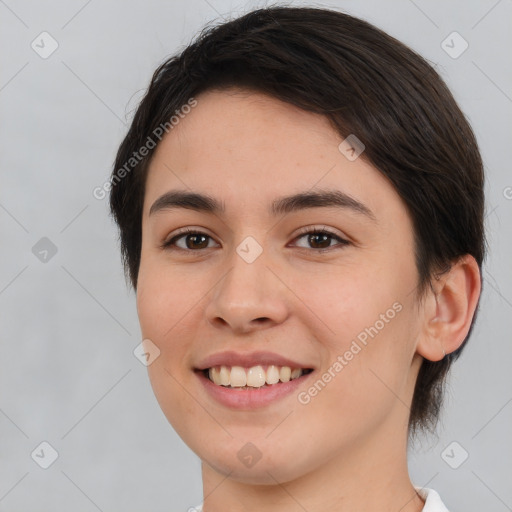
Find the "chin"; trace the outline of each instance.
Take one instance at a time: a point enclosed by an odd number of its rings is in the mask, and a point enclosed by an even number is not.
[[[212,458],[202,458],[202,462],[212,468],[218,473],[224,476],[241,483],[252,485],[269,485],[273,486],[291,481],[301,476],[301,472],[289,462],[275,463],[266,462],[263,457],[253,467],[244,467],[238,460],[233,464],[233,455],[229,461],[220,460],[217,455]]]
[[[225,443],[219,442],[189,446],[202,461],[206,465],[213,469],[218,473],[233,480],[243,483],[254,485],[274,485],[291,481],[302,476],[310,470],[310,464],[307,459],[308,455],[298,448],[281,451],[277,454],[275,448],[276,444],[264,439],[260,442],[256,439],[253,444],[249,441],[242,441],[240,437],[236,437]],[[260,446],[261,450],[255,447]],[[278,445],[282,443],[280,439]]]

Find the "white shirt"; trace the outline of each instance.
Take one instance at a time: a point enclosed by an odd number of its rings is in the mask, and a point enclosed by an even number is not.
[[[417,487],[414,487],[425,501],[425,505],[421,512],[449,512],[445,505],[443,503],[441,499],[439,494],[433,489]]]
[[[425,501],[425,505],[421,512],[449,512],[445,505],[443,503],[438,493],[433,489],[417,487],[414,487]],[[192,508],[189,508],[187,512],[202,512],[202,504]]]

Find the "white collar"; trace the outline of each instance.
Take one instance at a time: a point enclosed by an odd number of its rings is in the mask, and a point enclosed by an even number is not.
[[[417,487],[414,487],[425,501],[425,505],[421,512],[449,512],[445,505],[443,503],[441,499],[439,494],[433,489]]]

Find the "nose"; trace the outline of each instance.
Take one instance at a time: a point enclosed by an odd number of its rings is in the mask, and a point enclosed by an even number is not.
[[[208,320],[214,327],[227,330],[235,334],[242,334],[257,330],[268,328],[283,322],[287,317],[289,313],[285,286],[278,276],[279,274],[266,256],[265,251],[253,262],[249,262],[242,258],[237,252],[233,250],[233,254],[228,263],[229,267],[224,276],[214,288],[205,311]]]

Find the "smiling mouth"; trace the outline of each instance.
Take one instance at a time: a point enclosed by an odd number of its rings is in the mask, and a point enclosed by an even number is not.
[[[249,389],[269,387],[294,380],[313,371],[311,368],[293,368],[288,366],[266,365],[259,365],[248,368],[237,366],[220,365],[202,370],[203,375],[216,385],[233,389]]]

